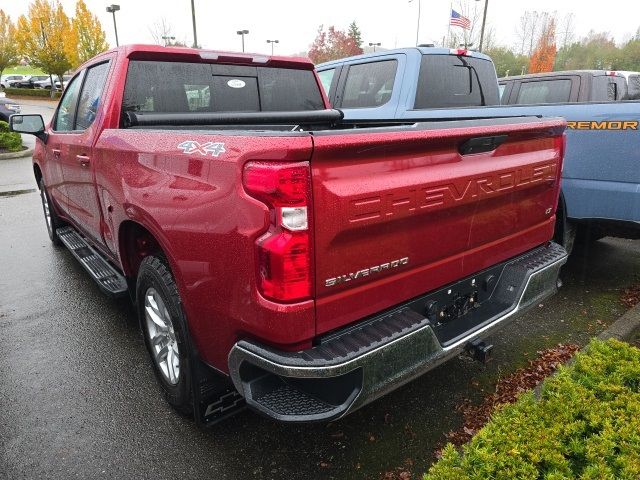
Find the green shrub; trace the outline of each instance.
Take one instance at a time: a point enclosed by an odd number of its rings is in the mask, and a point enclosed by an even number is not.
[[[431,467],[423,480],[502,479],[537,479],[554,480],[578,478],[588,480],[611,479],[640,479],[640,349],[615,340],[605,342],[593,340],[585,351],[577,354],[574,364],[560,369],[557,374],[544,382],[540,400],[536,400],[532,393],[525,394],[515,404],[503,407],[494,414],[491,421],[459,452],[450,444],[444,449],[442,458]]]
[[[0,150],[6,150],[10,152],[18,151],[22,149],[22,142],[21,135],[17,133],[9,131],[9,127],[8,122],[0,121]]]
[[[50,90],[46,89],[39,89],[17,88],[7,88],[3,90],[9,97],[14,96],[26,96],[35,97],[50,98],[51,94]],[[54,98],[56,99],[60,98],[62,92],[54,92]]]

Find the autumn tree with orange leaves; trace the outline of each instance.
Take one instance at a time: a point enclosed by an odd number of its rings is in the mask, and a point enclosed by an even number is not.
[[[529,73],[540,73],[553,71],[557,51],[555,39],[556,35],[556,23],[555,18],[549,18],[541,33],[536,47],[531,56],[529,66]]]
[[[350,33],[348,34],[331,26],[325,31],[323,26],[319,27],[317,35],[308,53],[309,58],[316,64],[351,56],[362,54],[363,50],[359,45],[359,31],[354,21],[350,27]]]

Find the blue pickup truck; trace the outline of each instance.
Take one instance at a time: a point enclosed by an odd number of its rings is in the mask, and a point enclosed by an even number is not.
[[[379,122],[403,120],[407,121],[452,120],[523,116],[564,117],[568,123],[566,152],[556,234],[556,239],[570,250],[577,235],[594,239],[609,235],[640,239],[640,101],[592,101],[581,103],[571,102],[529,105],[500,105],[500,93],[494,67],[489,57],[475,52],[437,48],[410,48],[357,56],[318,65],[317,70],[333,105],[343,111],[347,122]]]

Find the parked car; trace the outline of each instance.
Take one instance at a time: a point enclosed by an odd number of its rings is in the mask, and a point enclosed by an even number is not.
[[[628,94],[627,81],[625,77],[618,72],[595,70],[576,70],[531,74],[519,76],[507,77],[499,79],[501,94],[501,101],[502,105],[525,104],[579,103],[586,102],[601,102],[625,100]]]
[[[495,67],[490,58],[480,53],[463,50],[426,47],[415,47],[376,52],[324,63],[317,66],[318,74],[333,106],[347,112],[345,118],[349,119],[354,111],[358,119],[389,119],[400,118],[408,111],[437,108],[496,105],[500,104]],[[468,75],[459,75],[463,69]],[[464,51],[464,55],[457,54]]]
[[[51,240],[67,246],[106,294],[133,297],[155,374],[170,404],[205,424],[221,420],[247,406],[272,418],[290,422],[330,420],[342,417],[466,350],[482,358],[491,348],[478,341],[556,291],[558,272],[568,254],[552,241],[563,159],[565,121],[532,117],[358,126],[342,124],[340,111],[331,110],[311,63],[303,59],[152,46],[124,46],[90,59],[70,81],[48,127],[39,115],[12,115],[12,130],[37,135],[33,167]]]
[[[51,77],[47,76],[46,79],[40,80],[36,82],[34,82],[34,88],[39,89],[51,89],[51,84],[52,82]]]
[[[395,120],[422,121],[494,118],[520,116],[563,117],[568,121],[567,146],[555,240],[571,251],[577,234],[582,239],[596,239],[609,235],[640,239],[640,145],[637,140],[640,127],[640,102],[623,101],[627,95],[626,79],[619,72],[585,71],[530,75],[500,79],[501,97],[508,106],[497,106],[498,84],[489,67],[490,59],[464,50],[421,50],[424,61],[410,61],[404,56],[397,60],[398,70],[401,74],[393,84],[392,91],[384,105],[359,108],[355,105],[341,103],[340,97],[350,66],[356,62],[360,72],[366,73],[359,81],[366,85],[378,82],[380,68],[377,64],[382,57],[371,55],[352,57],[318,66],[319,75],[329,87],[330,96],[342,110],[346,121],[352,123]],[[446,56],[442,62],[453,66],[449,68],[427,68],[437,54]],[[338,80],[327,81],[329,69],[341,70]],[[547,102],[546,104],[514,105],[523,102]],[[452,86],[456,95],[447,94],[447,86]],[[403,63],[413,63],[413,68],[400,68]],[[472,65],[482,59],[484,68]],[[454,73],[464,69],[469,71],[463,75]],[[488,105],[479,109],[472,105]]]
[[[62,90],[63,86],[62,82],[61,84],[59,77],[54,83],[57,90]],[[69,82],[72,77],[71,75],[64,75],[63,78],[64,84],[65,89],[68,82]]]
[[[19,114],[21,111],[20,105],[19,105],[13,100],[5,98],[0,98],[0,120],[3,121],[8,122],[11,115],[15,114]]]
[[[15,88],[27,88],[31,89],[36,88],[35,85],[38,82],[44,81],[49,79],[49,75],[35,75],[17,82],[13,82],[12,86]]]
[[[1,80],[0,83],[0,88],[4,89],[7,88],[13,87],[13,84],[19,82],[23,81],[29,78],[29,76],[27,75],[3,75]]]

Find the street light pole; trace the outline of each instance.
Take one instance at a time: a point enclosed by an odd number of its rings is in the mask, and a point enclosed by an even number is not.
[[[195,9],[194,4],[194,0],[191,0],[192,19],[193,31],[193,48],[198,48],[197,36],[196,25]]]
[[[488,0],[485,0],[483,19],[481,28],[481,32],[479,44],[479,52],[482,52],[483,47],[483,43],[485,30],[486,22],[488,7]],[[480,0],[475,0],[478,1]]]
[[[267,39],[266,42],[271,44],[271,54],[273,57],[274,53],[274,44],[278,44],[279,42],[279,40],[275,39],[276,40],[271,40]]]
[[[420,27],[421,7],[421,0],[417,0],[418,6],[417,29],[416,27],[416,46],[420,45],[419,44],[419,35]],[[409,0],[409,4],[413,2],[413,0]]]
[[[117,26],[116,21],[115,12],[120,10],[120,6],[116,4],[113,4],[107,7],[106,6],[106,11],[110,13],[112,13],[114,26],[116,44],[117,48],[119,45]]]
[[[239,30],[238,29],[237,34],[242,36],[242,52],[245,52],[245,35],[249,33],[249,30],[243,29],[245,30]]]
[[[380,42],[375,43],[371,42],[369,42],[369,46],[373,46],[373,50],[374,54],[376,51],[376,47],[382,46]]]

